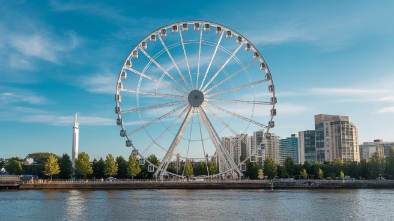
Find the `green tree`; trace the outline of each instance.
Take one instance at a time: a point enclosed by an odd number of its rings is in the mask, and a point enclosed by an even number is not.
[[[197,163],[196,174],[199,175],[207,175],[207,166],[206,162],[202,161],[201,161]]]
[[[73,173],[73,171],[71,159],[69,155],[65,153],[65,154],[61,155],[63,156],[59,159],[59,164],[60,170],[59,177],[62,179],[69,179]]]
[[[113,154],[108,154],[106,157],[106,159],[104,165],[104,175],[112,177],[111,176],[117,175],[116,174],[118,170],[118,165],[115,161],[113,156],[111,155]]]
[[[219,173],[218,172],[218,169],[217,164],[212,162],[208,162],[208,166],[209,172],[210,175],[215,174]]]
[[[5,159],[4,158],[0,158],[0,168],[3,168],[5,164]]]
[[[31,153],[27,155],[28,159],[29,157],[33,158],[35,164],[40,164],[44,165],[47,161],[47,159],[48,159],[50,155],[54,155],[52,153],[44,152],[39,152],[35,153]]]
[[[104,178],[105,174],[104,176],[104,167],[105,163],[103,159],[102,158],[101,156],[100,160],[96,161],[93,161],[93,176],[96,178],[101,179],[99,178]]]
[[[308,178],[308,174],[306,170],[307,169],[302,169],[304,170],[300,171],[300,175],[303,179],[307,179]]]
[[[283,164],[286,170],[288,175],[290,176],[294,176],[295,174],[295,163],[292,157],[291,156],[287,156]]]
[[[347,165],[347,173],[350,177],[355,178],[360,178],[361,176],[361,166],[359,162],[353,161],[351,161],[346,163]]]
[[[344,180],[345,175],[343,171],[340,171],[340,179],[343,180]]]
[[[58,161],[58,157],[52,154],[50,154],[45,164],[45,168],[43,172],[46,176],[50,176],[51,180],[52,180],[52,175],[61,173],[60,172],[60,169]]]
[[[17,175],[21,174],[22,170],[22,166],[21,166],[20,162],[14,159],[9,161],[8,162],[5,167],[5,168],[9,174]]]
[[[117,178],[126,178],[128,173],[127,172],[127,161],[122,157],[124,156],[120,156],[116,158],[116,163],[117,161],[118,167]]]
[[[284,166],[277,165],[277,173],[279,177],[285,178],[289,177],[289,176],[287,172],[286,167]]]
[[[386,163],[384,158],[377,156],[379,155],[375,152],[372,157],[369,163],[369,172],[370,170],[369,178],[371,179],[375,179],[379,177],[383,176],[385,169]]]
[[[87,175],[91,175],[93,173],[92,162],[90,162],[90,158],[88,154],[84,152],[82,152],[78,154],[78,157],[75,162],[75,171],[77,175],[84,176],[85,179]]]
[[[264,162],[264,169],[263,167],[264,172],[268,177],[272,179],[273,178],[276,176],[277,176],[277,166],[275,164],[274,160],[271,158],[266,158],[266,160]]]
[[[317,174],[318,179],[323,179],[324,174],[323,170],[319,168]]]
[[[305,160],[303,165],[303,169],[305,169],[308,174],[313,174],[313,172],[312,163],[310,161],[306,160]]]
[[[129,176],[132,177],[132,181],[134,177],[141,172],[141,170],[137,157],[131,154],[129,157],[129,160],[127,166],[127,171]]]
[[[367,160],[363,158],[360,160],[361,176],[362,178],[367,179],[369,178],[369,165],[367,161],[365,161]]]
[[[343,161],[339,158],[334,158],[332,162],[333,172],[334,172],[337,177],[343,169]]]
[[[392,178],[394,177],[394,146],[390,147],[389,151],[389,155],[386,159],[386,171],[389,177]]]
[[[193,168],[191,163],[188,161],[186,161],[185,166],[185,170],[184,175],[188,178],[194,174]]]

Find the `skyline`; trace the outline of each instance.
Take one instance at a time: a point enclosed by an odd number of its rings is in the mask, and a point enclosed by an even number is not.
[[[170,23],[187,20],[205,20],[224,25],[242,34],[254,44],[264,57],[271,70],[278,100],[276,107],[278,114],[274,117],[275,125],[272,132],[284,138],[301,131],[314,129],[314,114],[329,114],[349,116],[358,129],[360,143],[381,139],[388,141],[394,141],[394,90],[391,85],[393,81],[394,34],[393,3],[386,0],[379,5],[366,1],[354,3],[337,1],[326,3],[283,1],[279,3],[266,2],[254,4],[250,2],[242,4],[243,10],[239,10],[239,5],[226,1],[210,2],[210,7],[192,6],[177,0],[170,3],[114,2],[110,4],[88,2],[76,3],[55,1],[29,2],[4,2],[0,7],[0,31],[7,34],[0,36],[0,52],[3,58],[0,62],[0,158],[7,158],[15,156],[24,157],[29,153],[37,152],[68,153],[71,157],[73,117],[74,112],[79,112],[80,134],[79,152],[86,152],[93,158],[105,157],[109,153],[126,157],[132,152],[124,146],[124,139],[119,136],[119,128],[116,124],[116,115],[113,111],[115,104],[114,99],[117,77],[125,59],[135,45],[151,32]]]

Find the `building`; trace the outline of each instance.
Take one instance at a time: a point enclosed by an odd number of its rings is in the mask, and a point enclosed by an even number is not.
[[[376,139],[372,142],[365,142],[362,144],[360,144],[360,157],[366,159],[366,160],[370,160],[374,153],[377,153],[379,157],[387,157],[389,156],[389,152],[391,147],[394,147],[394,142],[384,142],[384,141],[380,139]]]
[[[343,161],[360,161],[360,157],[358,141],[358,133],[357,129],[355,125],[349,121],[349,117],[346,116],[320,114],[315,116],[315,134],[316,156],[316,160],[320,162],[327,161],[331,161],[336,158],[339,158]]]
[[[298,152],[298,134],[292,134],[291,137],[288,137],[284,139],[280,139],[279,142],[279,164],[282,165],[287,157],[289,157],[289,156],[293,158],[294,162],[299,163]]]
[[[277,164],[281,163],[280,162],[279,148],[279,144],[280,136],[274,135],[276,134],[271,134],[271,138],[269,139],[265,139],[264,142],[265,150],[265,154],[266,158],[272,158],[275,162]]]
[[[255,153],[257,154],[256,159],[256,161],[259,166],[263,166],[263,164],[265,157],[265,147],[263,142],[264,132],[265,131],[261,130],[259,131],[255,131],[251,137],[251,153]]]
[[[312,163],[316,163],[316,155],[315,134],[315,130],[305,130],[307,131],[302,131],[298,132],[298,159],[300,164],[305,162],[306,160]]]
[[[239,134],[235,136],[228,136],[222,137],[222,146],[227,150],[237,166],[241,161],[240,162],[242,156],[246,158],[250,157],[251,152],[250,143],[251,143],[251,139],[249,139],[248,134]]]

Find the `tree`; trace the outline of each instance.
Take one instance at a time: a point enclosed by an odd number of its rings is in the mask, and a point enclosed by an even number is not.
[[[188,161],[186,161],[185,167],[185,171],[184,173],[187,178],[188,178],[194,174],[193,168],[191,163]]]
[[[129,157],[129,160],[127,164],[127,171],[129,176],[132,177],[132,181],[134,177],[141,172],[141,169],[139,165],[137,157],[131,154]]]
[[[215,174],[219,173],[218,172],[218,169],[217,164],[212,162],[208,162],[208,166],[209,172],[210,175]]]
[[[92,163],[90,162],[90,158],[88,154],[84,152],[82,152],[78,154],[78,157],[75,162],[75,171],[77,175],[84,176],[85,179],[87,175],[91,175],[93,172]]]
[[[113,154],[108,154],[106,157],[106,159],[104,165],[104,175],[112,177],[114,174],[115,176],[118,170],[118,165],[115,161],[113,156],[111,155]]]
[[[306,160],[305,160],[303,165],[303,169],[305,169],[308,174],[312,174],[313,172],[312,167],[312,163],[310,161]]]
[[[318,179],[323,179],[324,174],[323,170],[319,168],[317,174]]]
[[[286,166],[283,166],[277,165],[277,173],[279,177],[285,178],[289,177],[289,176],[285,167]]]
[[[13,159],[13,160],[8,161],[8,162],[5,167],[5,168],[9,174],[17,175],[21,174],[22,170],[22,167],[19,161]]]
[[[59,175],[61,179],[69,179],[73,173],[73,171],[71,159],[69,155],[67,154],[63,154],[61,158],[59,159],[59,163],[60,171]]]
[[[263,169],[259,169],[258,173],[258,177],[260,180],[264,178],[264,176]]]
[[[52,181],[52,175],[61,173],[60,172],[60,169],[57,156],[50,154],[45,164],[45,168],[43,172],[46,176],[50,176],[50,177]]]
[[[99,179],[100,178],[104,178],[104,167],[105,163],[103,159],[102,158],[101,156],[100,160],[96,161],[93,161],[93,175],[94,177]]]
[[[300,175],[303,179],[307,179],[308,178],[308,174],[306,170],[307,169],[302,169],[304,170],[300,171]]]
[[[379,177],[379,178],[384,174],[386,163],[384,158],[379,157],[377,153],[375,152],[372,157],[369,163],[369,172],[370,170],[369,178],[375,179]]]
[[[386,171],[389,177],[392,178],[394,177],[394,146],[392,147],[390,147],[389,151],[389,155],[386,159]]]
[[[340,174],[340,179],[343,180],[344,180],[345,175],[343,171],[341,169]]]
[[[277,168],[273,159],[271,158],[266,158],[266,160],[264,162],[264,169],[263,167],[264,172],[268,177],[272,179],[273,178],[276,176],[277,176]]]
[[[199,175],[207,175],[207,166],[206,162],[202,161],[201,161],[197,163],[196,173]]]
[[[120,156],[116,158],[116,163],[117,161],[118,167],[117,178],[126,178],[127,176],[127,161],[122,157],[124,156]]]
[[[365,161],[367,160],[363,158],[360,160],[361,176],[361,177],[366,179],[369,178],[369,165],[367,161]]]
[[[292,157],[288,156],[285,160],[283,164],[286,170],[288,175],[290,176],[294,176],[295,174],[295,163]]]
[[[44,152],[38,152],[36,153],[31,153],[27,155],[27,158],[31,157],[32,158],[33,158],[35,164],[40,164],[44,165],[47,161],[47,159],[48,159],[50,155],[54,155],[52,153]]]

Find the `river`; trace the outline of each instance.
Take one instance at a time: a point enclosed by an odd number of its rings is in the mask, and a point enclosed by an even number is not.
[[[87,190],[47,191],[0,191],[0,220],[4,221],[13,220],[150,220],[262,220],[394,220],[394,212],[392,208],[394,200],[394,190],[378,189],[343,189],[321,190],[300,190],[168,190],[128,190],[98,191]]]

